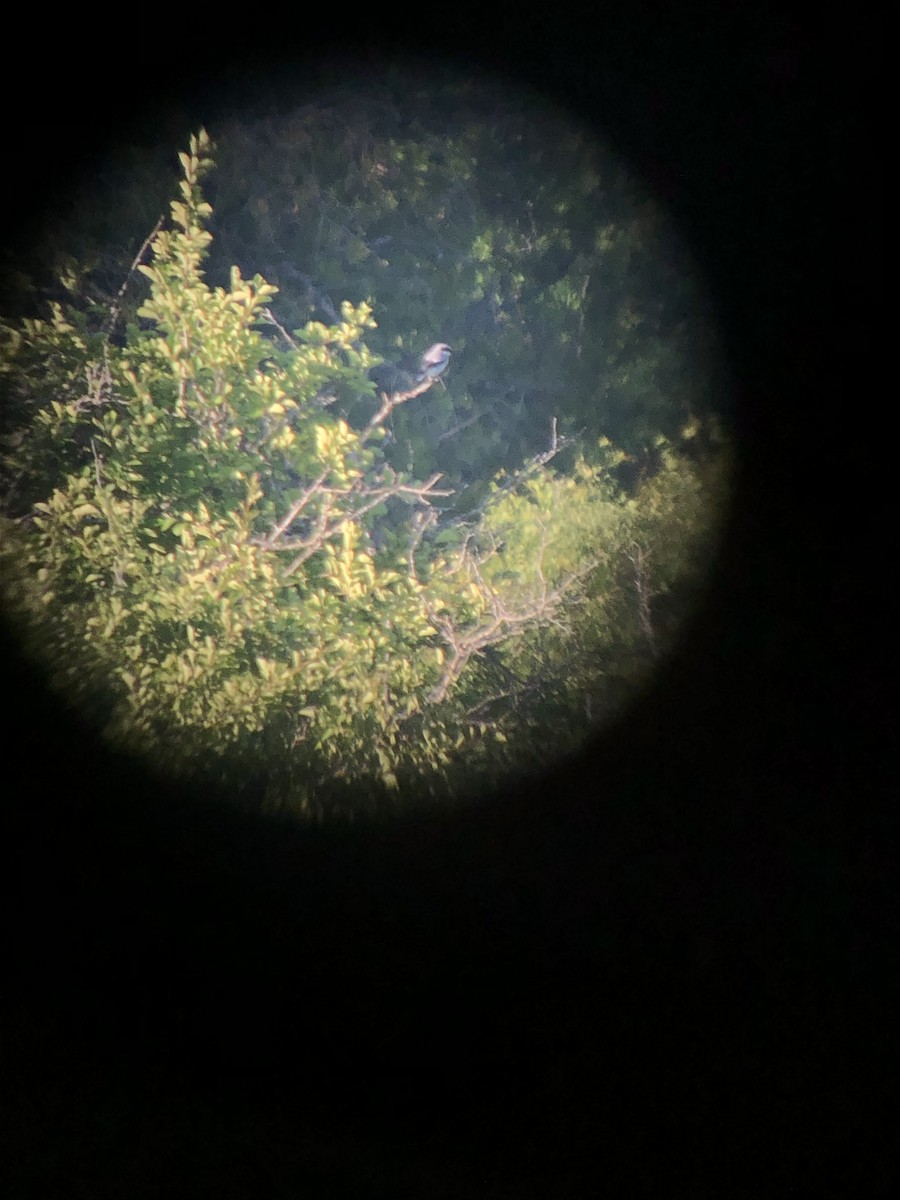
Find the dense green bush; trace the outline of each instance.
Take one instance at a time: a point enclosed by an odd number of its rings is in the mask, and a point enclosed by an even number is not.
[[[60,688],[101,722],[112,741],[170,763],[173,771],[226,771],[266,780],[269,803],[314,810],[334,786],[366,785],[388,793],[457,790],[542,759],[533,728],[553,729],[557,748],[570,748],[665,645],[677,623],[658,620],[653,601],[692,572],[684,557],[710,544],[704,507],[711,480],[660,436],[654,472],[627,489],[616,472],[626,456],[601,440],[587,458],[554,436],[548,452],[483,484],[481,499],[461,516],[438,472],[418,480],[392,466],[386,455],[392,418],[429,399],[424,386],[408,396],[378,394],[368,372],[380,361],[365,341],[376,328],[371,304],[343,302],[337,320],[288,332],[268,307],[278,289],[233,267],[228,287],[209,285],[203,276],[212,210],[199,188],[213,148],[203,131],[192,138],[168,228],[154,231],[133,265],[149,283],[149,294],[123,325],[122,290],[111,304],[89,304],[73,280],[71,304],[54,303],[49,318],[6,322],[2,372],[6,408],[4,578],[7,605]]]

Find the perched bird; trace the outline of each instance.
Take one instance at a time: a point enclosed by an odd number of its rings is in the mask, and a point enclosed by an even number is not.
[[[381,393],[406,399],[423,393],[443,374],[448,364],[451,351],[447,343],[435,343],[419,359],[414,355],[403,356],[398,363],[384,362],[370,369],[368,375],[376,384]]]
[[[451,352],[450,346],[445,343],[437,343],[428,348],[421,357],[416,377],[416,382],[423,382],[427,379],[436,379],[443,374],[447,367]]]

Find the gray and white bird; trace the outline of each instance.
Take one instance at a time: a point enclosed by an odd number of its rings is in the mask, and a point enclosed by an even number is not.
[[[420,383],[428,379],[438,379],[447,368],[451,352],[451,347],[445,343],[436,343],[427,349],[421,357],[416,377],[416,382]]]

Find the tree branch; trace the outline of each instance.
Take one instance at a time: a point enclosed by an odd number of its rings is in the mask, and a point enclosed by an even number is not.
[[[468,539],[461,550],[463,558],[456,570],[465,565],[469,568],[490,616],[464,629],[457,626],[452,617],[439,612],[423,590],[422,600],[429,619],[450,653],[438,683],[429,692],[428,699],[432,704],[442,702],[472,656],[512,636],[520,636],[528,627],[539,624],[558,624],[557,611],[563,599],[576,583],[597,565],[595,560],[566,576],[554,588],[549,588],[543,575],[542,564],[543,546],[538,571],[541,584],[537,597],[515,609],[484,578],[480,570],[481,562],[467,551]],[[415,553],[427,529],[435,520],[433,512],[422,516],[415,526],[407,554],[410,573],[415,582],[423,587],[415,566]]]
[[[162,226],[165,217],[161,215],[151,231],[145,239],[137,253],[113,301],[107,321],[103,332],[108,336],[112,331],[118,318],[121,302],[129,283],[143,256]]]
[[[650,575],[648,563],[649,555],[636,541],[626,552],[626,556],[632,564],[634,572],[634,583],[637,599],[639,624],[653,656],[657,657],[658,651],[652,619],[651,603],[654,594],[650,584]]]
[[[431,497],[453,495],[452,490],[438,489],[434,486],[441,476],[438,472],[423,484],[409,484],[395,482],[379,487],[360,488],[357,484],[347,488],[331,488],[322,486],[325,476],[320,477],[295,503],[287,515],[273,530],[262,544],[268,549],[276,551],[301,551],[285,570],[285,576],[289,577],[332,538],[339,535],[344,524],[356,522],[364,515],[391,497],[401,495],[414,497],[427,505]],[[322,498],[323,506],[316,519],[311,534],[304,538],[284,538],[283,534],[312,498],[317,496]],[[358,495],[363,501],[352,508],[335,511],[336,501]]]
[[[435,382],[434,378],[427,378],[408,389],[389,393],[383,391],[379,393],[382,398],[381,406],[370,419],[362,432],[361,440],[366,441],[373,430],[382,424],[396,407],[422,394],[431,388]]]

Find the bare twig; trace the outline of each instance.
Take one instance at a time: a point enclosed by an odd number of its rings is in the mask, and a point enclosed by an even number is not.
[[[280,323],[269,308],[261,309],[261,314],[267,322],[277,329],[287,343],[290,348],[294,350],[301,349],[296,341]]]
[[[532,476],[543,466],[572,443],[572,439],[558,436],[557,425],[557,418],[553,416],[551,427],[551,439],[549,449],[534,457],[520,469],[513,474],[507,481],[493,492],[488,494],[481,503],[469,513],[471,517],[482,515],[488,504],[495,502],[498,497],[513,491]]]
[[[97,451],[95,443],[93,438],[90,438],[90,444],[94,460],[96,485],[99,490],[102,485],[101,472],[102,460]]]
[[[310,487],[306,489],[290,508],[286,516],[275,526],[267,537],[266,542],[267,547],[271,548],[274,544],[297,517],[324,482],[329,472],[329,468],[326,468]]]
[[[397,496],[412,497],[428,505],[432,497],[453,495],[452,490],[435,488],[441,474],[436,474],[422,484],[408,484],[396,481],[380,486],[363,487],[357,484],[346,488],[324,487],[324,474],[294,502],[286,517],[282,519],[263,542],[265,548],[277,551],[300,551],[284,572],[289,577],[332,538],[338,536],[345,524],[357,522],[361,517],[391,497]],[[283,535],[313,497],[321,501],[321,507],[315,519],[310,533],[304,538],[287,538]],[[352,497],[358,497],[360,501],[351,507],[336,508],[338,501],[346,501]]]
[[[382,403],[380,407],[368,422],[362,433],[362,441],[367,440],[373,430],[382,424],[397,406],[422,394],[433,386],[434,378],[426,378],[408,389],[391,393],[381,392]]]
[[[449,652],[440,678],[427,697],[432,704],[442,702],[472,656],[537,624],[560,624],[557,613],[562,600],[580,579],[596,566],[595,560],[567,575],[554,587],[550,587],[544,578],[542,569],[543,543],[538,568],[540,587],[535,598],[514,607],[485,580],[480,568],[487,556],[479,560],[467,551],[468,536],[460,552],[463,560],[459,565],[468,568],[490,614],[466,628],[459,627],[451,616],[437,609],[423,590],[422,596],[426,614]],[[426,530],[435,521],[435,514],[431,512],[422,516],[415,524],[408,547],[407,557],[411,578],[420,585],[415,562],[415,554]]]
[[[458,423],[440,435],[437,440],[438,444],[452,437],[478,421],[483,414],[483,410],[476,410],[472,415]]]
[[[638,606],[638,615],[640,626],[653,656],[657,656],[658,650],[652,620],[652,611],[651,606],[654,593],[650,585],[649,554],[636,541],[626,553],[626,556],[632,564],[634,572],[634,583]]]
[[[126,289],[143,256],[162,226],[165,217],[161,215],[151,231],[145,239],[137,253],[114,299],[104,331],[107,335],[111,332],[115,325]]]

